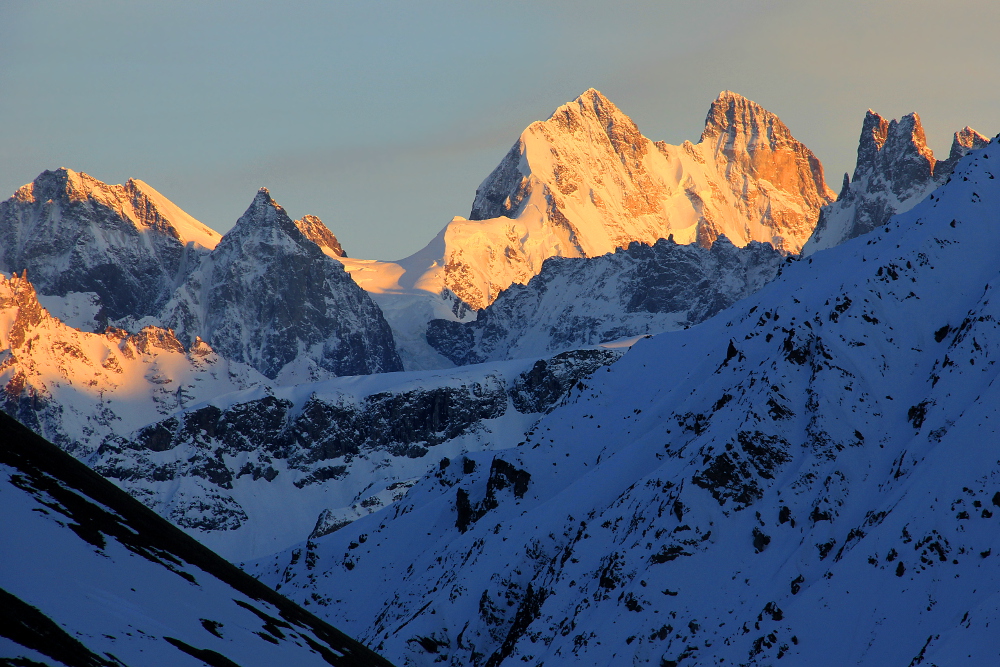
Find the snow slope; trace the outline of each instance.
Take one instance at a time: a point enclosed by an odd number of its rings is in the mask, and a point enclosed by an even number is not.
[[[424,477],[392,511],[377,513],[256,566],[258,575],[345,627],[400,664],[503,665],[719,664],[766,665],[995,664],[1000,658],[1000,531],[1000,466],[994,445],[1000,420],[997,379],[1000,339],[995,248],[1000,246],[1000,148],[996,141],[959,162],[950,182],[907,212],[867,235],[793,264],[764,289],[702,325],[640,341],[618,362],[595,376],[532,429],[523,443],[501,451],[472,453]]]
[[[108,185],[85,174],[63,168],[44,172],[0,205],[0,271],[21,273],[26,269],[41,294],[72,299],[77,292],[96,294],[100,329],[110,320],[155,314],[198,261],[219,242],[220,235],[185,213],[146,183],[131,178],[125,185]],[[79,323],[93,323],[93,311],[83,313]]]
[[[59,664],[88,666],[157,665],[293,665],[390,666],[387,661],[249,577],[149,511],[101,477],[4,415],[0,417],[0,534],[0,661],[7,665]]]
[[[738,249],[723,236],[718,238],[709,250],[696,245],[679,245],[665,238],[650,246],[635,242],[613,253],[593,258],[548,258],[540,273],[524,285],[514,284],[503,291],[493,303],[477,313],[477,319],[465,323],[442,319],[431,320],[426,337],[432,346],[456,364],[478,363],[482,361],[537,356],[641,335],[679,329],[699,323],[764,286],[779,273],[787,258],[767,244],[755,242]]]
[[[948,160],[937,160],[926,143],[925,133],[918,115],[912,112],[899,120],[889,121],[873,111],[868,109],[862,128],[853,180],[845,173],[843,188],[836,202],[821,209],[819,222],[802,252],[807,255],[822,249],[829,248],[886,224],[893,214],[905,212],[922,200],[949,177],[958,161],[969,152],[986,146],[988,139],[969,127],[955,133]]]

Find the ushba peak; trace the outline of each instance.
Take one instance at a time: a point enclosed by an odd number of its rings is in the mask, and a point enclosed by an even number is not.
[[[477,191],[469,222],[457,218],[445,231],[445,285],[473,307],[483,307],[511,283],[524,283],[539,271],[542,262],[550,256],[598,256],[637,241],[649,244],[673,234],[677,242],[709,246],[723,233],[739,247],[754,240],[768,242],[784,252],[797,253],[811,233],[821,207],[835,198],[825,183],[820,162],[775,115],[735,93],[725,92],[712,104],[701,143],[673,146],[645,138],[631,119],[597,90],[590,89],[568,104],[561,105],[548,120],[532,123]]]

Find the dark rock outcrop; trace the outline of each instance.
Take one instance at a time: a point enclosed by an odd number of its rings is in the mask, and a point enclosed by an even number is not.
[[[786,258],[769,245],[753,242],[744,248],[737,248],[723,236],[709,249],[661,240],[651,246],[632,242],[629,247],[597,258],[552,258],[546,261],[540,273],[526,285],[512,285],[470,322],[431,320],[426,335],[431,346],[458,365],[501,359],[533,356],[694,325],[759,289],[777,275]]]

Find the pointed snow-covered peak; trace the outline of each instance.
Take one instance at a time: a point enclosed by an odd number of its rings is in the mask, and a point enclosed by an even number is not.
[[[319,217],[312,215],[306,215],[300,219],[293,222],[297,228],[309,239],[318,245],[326,255],[333,257],[346,257],[346,254],[336,237],[332,232],[322,221]]]
[[[959,159],[971,151],[985,147],[990,142],[989,138],[981,134],[969,126],[967,126],[954,134],[953,141],[949,156],[949,160],[955,160]]]
[[[594,88],[589,88],[572,101],[562,105],[556,109],[550,117],[550,120],[574,112],[583,117],[598,118],[627,117],[618,107],[599,91]]]
[[[87,174],[64,168],[43,172],[0,205],[0,267],[9,270],[29,269],[36,287],[41,295],[65,297],[70,293],[92,292],[97,294],[102,319],[141,318],[155,313],[203,254],[215,246],[220,237],[142,181],[131,179],[125,184],[107,184]]]
[[[608,140],[617,153],[628,147],[634,149],[638,148],[643,138],[634,122],[605,96],[594,88],[590,88],[572,101],[557,108],[548,120],[532,124],[524,134],[541,134],[549,143],[561,135],[570,135],[577,139],[605,144]],[[606,135],[603,141],[601,135]]]
[[[198,246],[209,249],[214,248],[221,235],[194,218],[148,184],[140,180],[131,178],[123,185],[106,183],[83,172],[77,172],[64,166],[58,169],[44,171],[30,183],[18,189],[11,200],[19,204],[36,204],[51,201],[66,205],[90,202],[108,208],[131,221],[139,231],[153,229],[184,243],[193,242]]]

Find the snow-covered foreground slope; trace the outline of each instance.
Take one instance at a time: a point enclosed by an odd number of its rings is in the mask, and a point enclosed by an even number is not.
[[[74,324],[96,326],[107,321],[155,314],[206,253],[216,246],[221,236],[185,213],[153,188],[139,180],[130,179],[125,185],[108,185],[87,175],[63,168],[44,172],[0,205],[0,271],[28,273],[41,294],[92,302],[92,307],[79,314]]]
[[[110,327],[103,335],[79,331],[52,317],[40,304],[32,284],[24,276],[0,277],[0,386],[3,411],[80,458],[90,455],[108,435],[129,433],[174,412],[217,395],[268,383],[266,378],[249,367],[223,359],[199,339],[186,350],[169,330],[149,326],[133,334]]]
[[[1000,659],[1000,530],[1000,469],[995,444],[1000,423],[997,359],[1000,355],[1000,274],[994,252],[1000,244],[1000,149],[995,142],[960,162],[950,183],[882,229],[789,266],[779,279],[718,317],[693,328],[643,340],[533,428],[525,442],[503,451],[471,453],[423,478],[393,510],[375,514],[255,567],[264,580],[360,636],[391,659],[407,665],[594,664],[897,665],[994,664]]]
[[[905,212],[918,203],[950,176],[957,162],[969,152],[984,147],[989,139],[968,127],[954,134],[949,159],[937,160],[926,143],[926,137],[918,114],[911,113],[898,120],[888,121],[870,109],[865,117],[859,142],[857,163],[852,179],[845,173],[843,187],[837,201],[823,208],[813,234],[803,249],[803,254],[809,255],[819,250],[829,248],[866,233],[886,223],[894,214]]]
[[[722,236],[708,249],[695,245],[679,245],[665,238],[650,246],[635,242],[627,248],[595,258],[551,258],[544,263],[541,272],[525,285],[511,285],[470,322],[441,319],[431,320],[425,337],[433,347],[457,365],[490,360],[540,356],[564,350],[609,342],[629,337],[679,329],[699,323],[764,286],[777,275],[787,258],[767,244],[753,242],[740,249]]]
[[[620,357],[621,351],[595,349],[568,353],[546,360],[510,362],[445,371],[345,377],[317,383],[274,388],[266,386],[218,397],[122,436],[105,437],[96,452],[85,460],[90,466],[225,557],[236,562],[270,555],[312,536],[327,534],[399,500],[413,483],[433,467],[465,453],[513,446],[542,414],[558,403],[576,382]]]
[[[20,666],[50,664],[89,666],[212,665],[294,665],[389,666],[388,662],[232,566],[134,501],[102,478],[6,416],[0,414],[0,564],[0,663]]]

